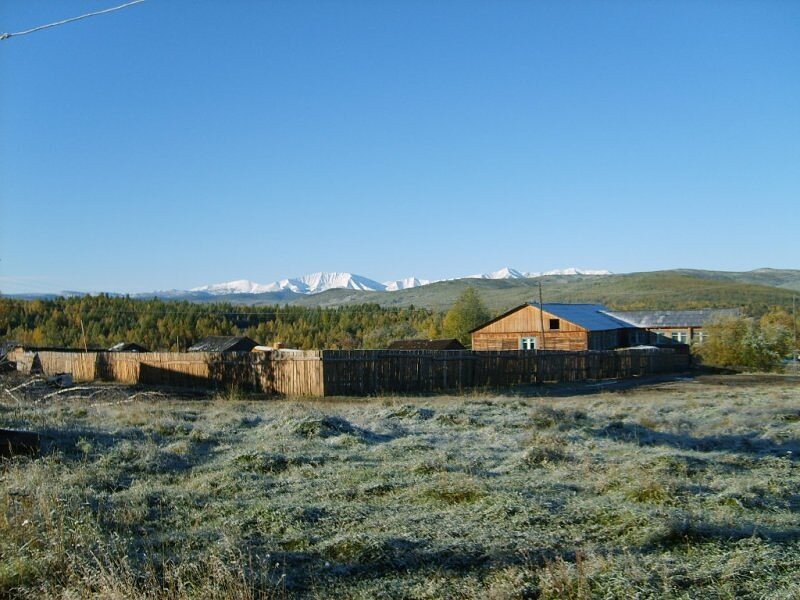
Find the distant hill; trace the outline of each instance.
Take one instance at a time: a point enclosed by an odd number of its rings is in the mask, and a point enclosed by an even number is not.
[[[443,311],[449,308],[462,291],[470,287],[477,289],[491,312],[498,313],[528,301],[538,301],[538,286],[541,279],[544,301],[549,302],[598,302],[619,310],[658,308],[742,307],[757,314],[774,305],[791,306],[793,291],[788,288],[737,280],[731,272],[725,277],[709,271],[676,270],[615,275],[546,276],[541,278],[493,279],[465,279],[437,282],[424,286],[390,293],[335,289],[312,295],[299,295],[277,299],[270,294],[225,296],[224,301],[240,304],[262,304],[287,303],[291,305],[314,307],[332,307],[369,303],[396,307],[413,306]],[[788,274],[795,273],[800,279],[800,271],[783,271]],[[792,281],[788,276],[782,276],[781,281]]]
[[[209,294],[208,290],[155,292],[151,294],[139,294],[134,297],[186,301],[198,303],[221,302],[236,305],[283,305],[326,308],[370,303],[386,307],[417,307],[446,312],[464,290],[471,287],[477,290],[491,312],[496,314],[528,301],[538,301],[538,285],[541,280],[544,302],[598,302],[619,310],[718,307],[741,307],[754,314],[760,314],[773,305],[791,306],[793,294],[800,291],[800,270],[759,269],[745,272],[734,272],[679,269],[674,270],[625,274],[554,274],[537,277],[473,278],[447,280],[390,292],[338,288],[310,294],[287,289],[259,293],[225,292],[220,288]],[[23,295],[17,297],[29,299],[44,297],[39,295]]]
[[[708,279],[725,280],[763,285],[800,291],[800,270],[796,270],[763,268],[745,272],[708,271],[702,270],[681,269],[676,272],[696,277]]]

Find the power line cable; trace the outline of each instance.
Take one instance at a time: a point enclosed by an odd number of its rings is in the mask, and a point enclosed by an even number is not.
[[[0,41],[15,37],[58,26],[91,17],[109,13],[123,9],[133,5],[140,4],[146,0],[133,0],[118,6],[66,19],[56,22],[36,27],[23,31],[11,33],[4,33],[0,34]]]

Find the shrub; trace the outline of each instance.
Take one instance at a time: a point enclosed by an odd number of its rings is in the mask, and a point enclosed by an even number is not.
[[[760,322],[748,317],[728,317],[720,319],[707,326],[708,340],[698,347],[696,351],[706,363],[723,367],[740,367],[760,371],[768,371],[778,369],[781,359],[789,353],[791,345],[791,333],[783,324],[773,322],[767,314]]]

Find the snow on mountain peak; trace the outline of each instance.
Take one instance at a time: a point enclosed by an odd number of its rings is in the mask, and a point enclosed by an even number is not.
[[[588,270],[571,267],[571,268],[551,270],[539,273],[529,273],[528,276],[533,277],[551,275],[611,275],[612,273],[607,270]]]
[[[564,269],[558,269],[540,272],[523,272],[509,267],[505,267],[501,269],[493,272],[468,276],[467,278],[480,279],[508,279],[531,278],[549,275],[611,275],[612,273],[606,270],[585,270],[572,267]]]
[[[246,294],[261,293],[269,290],[265,289],[266,286],[247,280],[242,279],[223,283],[213,284],[193,288],[189,291],[196,292],[204,292],[212,294],[235,294],[239,293]]]
[[[515,279],[528,277],[528,275],[510,267],[505,267],[490,273],[471,275],[466,278],[479,279]]]
[[[293,291],[312,294],[317,293],[331,289],[347,289],[367,291],[383,291],[386,287],[378,282],[359,275],[355,275],[347,272],[334,272],[330,273],[318,272],[289,281],[296,284],[298,289]]]
[[[347,289],[367,291],[385,291],[385,285],[362,276],[341,272],[327,273],[319,272],[296,278],[289,278],[267,284],[260,284],[247,280],[238,280],[224,283],[214,284],[194,288],[189,291],[204,292],[217,295],[228,294],[250,294],[285,291],[286,290],[302,294],[312,294],[321,292],[331,289]]]
[[[216,295],[233,294],[255,294],[271,292],[289,291],[301,294],[314,294],[333,289],[346,289],[364,291],[396,291],[429,285],[433,281],[412,277],[381,283],[365,277],[346,272],[317,272],[300,277],[284,279],[267,284],[259,284],[249,280],[238,280],[192,288],[191,292],[203,292]],[[611,271],[601,270],[585,270],[574,268],[561,269],[542,272],[530,272],[524,273],[508,266],[493,272],[469,276],[466,278],[499,280],[504,279],[515,279],[548,275],[610,275]]]
[[[431,281],[423,279],[421,280],[414,277],[409,277],[403,279],[385,282],[383,283],[385,291],[399,291],[397,290],[408,289],[428,285]]]

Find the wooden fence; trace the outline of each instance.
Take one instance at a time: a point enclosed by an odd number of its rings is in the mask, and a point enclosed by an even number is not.
[[[324,375],[324,395],[365,395],[381,393],[409,393],[484,387],[500,387],[548,382],[576,382],[590,380],[621,378],[686,370],[689,366],[688,356],[666,349],[634,349],[629,350],[574,352],[542,351],[399,351],[377,350],[351,351],[322,351]]]
[[[203,388],[235,388],[275,395],[312,397],[393,393],[420,393],[481,387],[500,387],[548,382],[571,382],[628,377],[686,370],[689,365],[689,357],[669,349],[628,349],[613,351],[566,352],[548,351],[485,351],[334,350],[312,351],[281,350],[270,352],[210,353],[142,353],[37,351],[18,351],[11,359],[20,358],[20,368],[39,370],[47,376],[69,372],[76,381],[115,381],[120,383]]]
[[[322,354],[324,377],[324,396],[347,395],[366,395],[380,393],[415,393],[466,388],[475,386],[474,373],[479,354],[464,350],[442,351],[408,350],[324,350]]]

